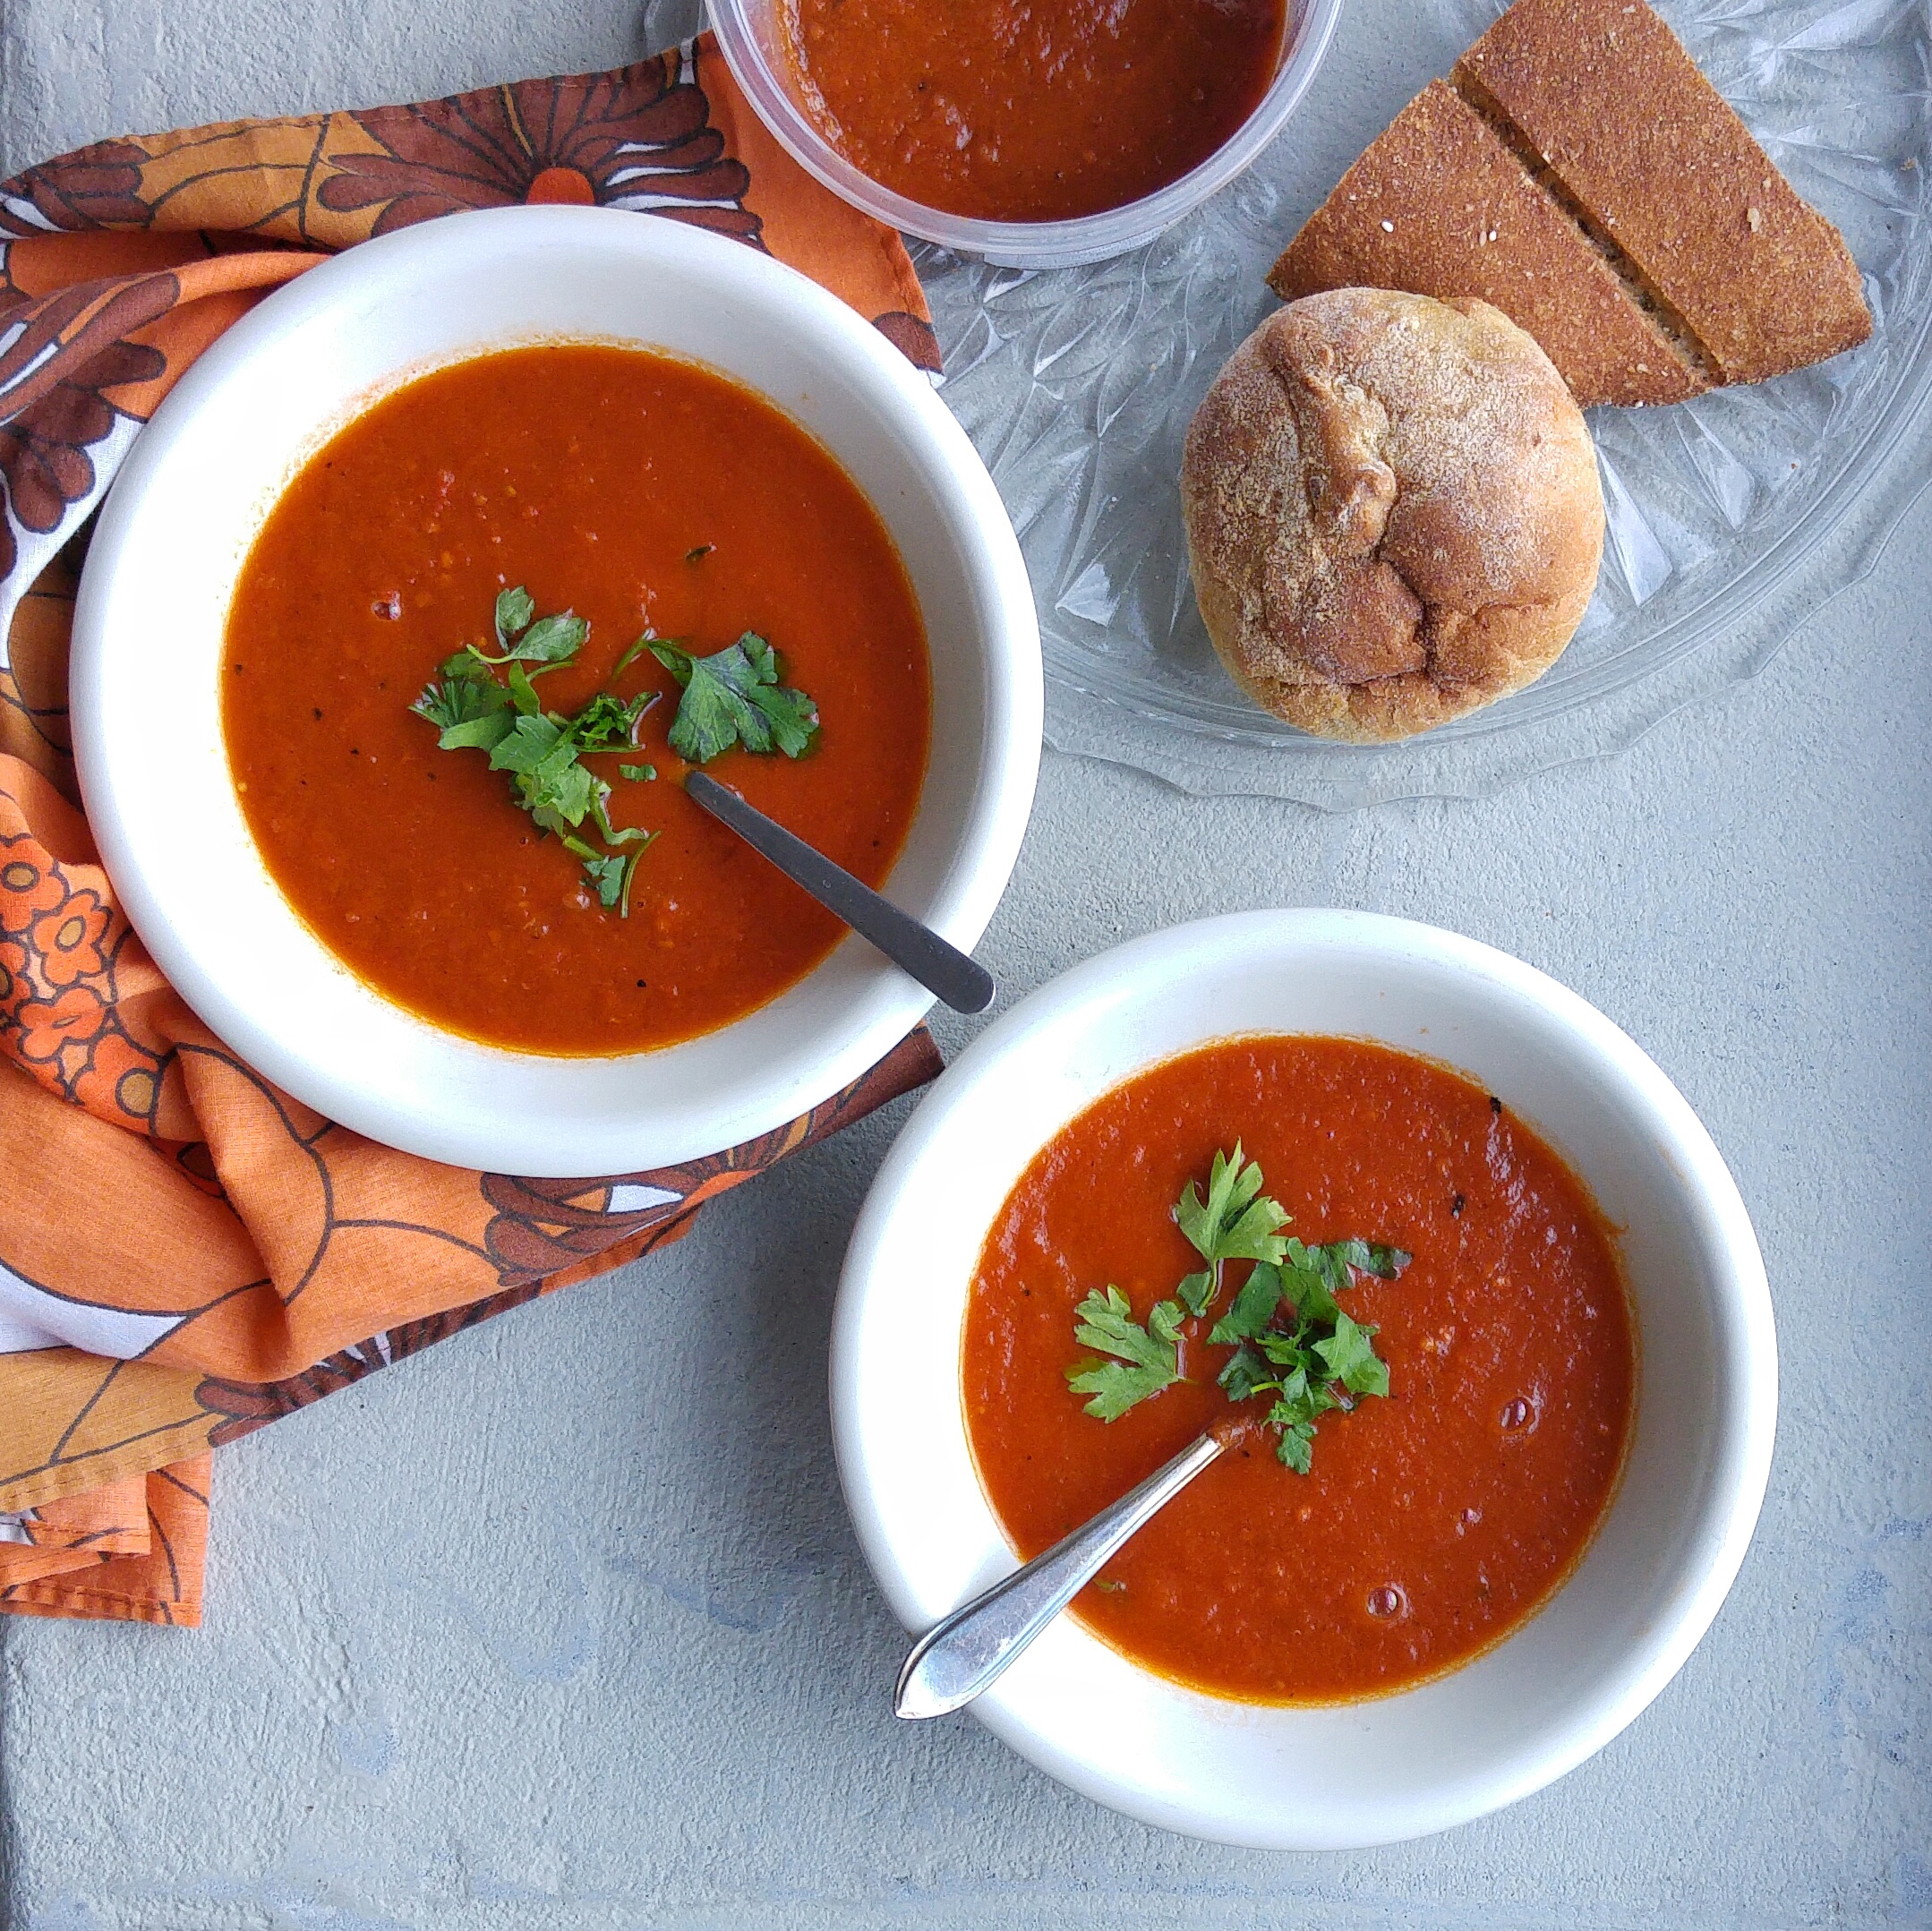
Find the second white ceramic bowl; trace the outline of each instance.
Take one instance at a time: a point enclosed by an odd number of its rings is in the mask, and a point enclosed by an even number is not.
[[[74,625],[71,693],[77,759],[92,827],[121,901],[159,966],[211,1029],[275,1083],[337,1121],[380,1141],[450,1163],[542,1176],[599,1175],[675,1164],[775,1129],[855,1079],[918,1023],[931,996],[855,936],[771,1004],[710,1035],[657,1052],[592,1059],[517,1054],[446,1034],[384,998],[331,956],[286,904],[259,857],[235,799],[222,739],[218,675],[227,611],[244,555],[278,495],[308,456],[370,401],[426,370],[514,343],[586,338],[654,347],[707,363],[765,395],[830,449],[876,508],[903,557],[925,619],[932,662],[933,746],[920,807],[885,893],[964,950],[975,944],[1004,889],[1026,826],[1038,766],[1043,686],[1033,598],[1009,520],[979,457],[928,384],[876,330],[815,283],[749,247],[664,219],[607,209],[539,206],[449,216],[357,246],[272,295],[196,362],[141,433],[112,490],[84,571]]]
[[[1764,1495],[1775,1424],[1776,1346],[1763,1262],[1743,1204],[1717,1150],[1681,1096],[1629,1037],[1571,992],[1504,953],[1429,927],[1364,913],[1246,913],[1158,933],[1087,962],[1030,997],[977,1039],[926,1098],[882,1169],[853,1235],[835,1312],[831,1380],[838,1465],[862,1544],[893,1609],[910,1630],[925,1628],[1016,1566],[976,1476],[962,1411],[960,1353],[967,1291],[987,1227],[1034,1152],[1099,1094],[1148,1065],[1214,1038],[1249,1033],[1312,1033],[1370,1038],[1449,1062],[1481,1080],[1571,1162],[1620,1234],[1642,1360],[1635,1436],[1621,1485],[1584,1560],[1550,1603],[1499,1646],[1448,1676],[1389,1697],[1330,1707],[1244,1706],[1151,1675],[1064,1616],[971,1707],[983,1722],[1040,1767],[1087,1794],[1154,1824],[1259,1849],[1353,1849],[1415,1836],[1468,1820],[1534,1791],[1603,1746],[1662,1690],[1709,1625],[1737,1573]]]

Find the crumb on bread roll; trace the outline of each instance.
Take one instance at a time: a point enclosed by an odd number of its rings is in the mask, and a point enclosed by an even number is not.
[[[1210,636],[1233,678],[1261,707],[1312,733],[1360,742],[1399,739],[1468,713],[1535,679],[1563,650],[1589,603],[1601,557],[1605,521],[1594,449],[1584,419],[1551,361],[1528,335],[1488,303],[1350,287],[1309,296],[1276,312],[1234,352],[1190,424],[1182,471],[1183,505],[1193,585]]]

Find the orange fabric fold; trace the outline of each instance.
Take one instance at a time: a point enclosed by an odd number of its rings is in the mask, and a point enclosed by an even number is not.
[[[5,1545],[6,1608],[15,1613],[109,1618],[192,1626],[200,1622],[211,1457],[204,1454],[138,1477],[109,1482],[28,1513],[18,1525],[24,1541]]]
[[[851,1089],[774,1134],[671,1170],[558,1182],[442,1167],[361,1139],[278,1091],[204,1028],[150,961],[99,865],[73,781],[66,727],[66,645],[86,524],[139,429],[195,356],[273,287],[366,236],[462,209],[567,200],[698,225],[791,262],[840,295],[928,372],[939,367],[929,317],[902,242],[811,182],[764,132],[706,39],[610,73],[518,82],[434,102],[209,127],[98,143],[0,183],[0,1610],[193,1625],[200,1618],[211,1449],[457,1330],[677,1239],[706,1200],[934,1075],[938,1055],[921,1030]]]

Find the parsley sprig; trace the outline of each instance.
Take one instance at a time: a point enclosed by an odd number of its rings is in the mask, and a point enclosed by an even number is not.
[[[1216,1380],[1234,1404],[1272,1395],[1265,1425],[1276,1431],[1278,1458],[1298,1474],[1309,1473],[1315,1424],[1325,1413],[1351,1410],[1360,1397],[1389,1394],[1389,1368],[1373,1348],[1374,1325],[1356,1323],[1338,1303],[1360,1275],[1395,1279],[1412,1257],[1398,1248],[1353,1239],[1311,1246],[1279,1231],[1290,1219],[1277,1201],[1261,1194],[1262,1175],[1237,1144],[1231,1153],[1216,1152],[1204,1196],[1192,1180],[1174,1209],[1175,1222],[1209,1266],[1178,1283],[1175,1298],[1157,1302],[1145,1326],[1133,1320],[1130,1303],[1115,1286],[1086,1296],[1075,1310],[1077,1343],[1109,1359],[1082,1359],[1066,1371],[1071,1390],[1090,1396],[1084,1411],[1107,1422],[1180,1380],[1180,1346],[1184,1315],[1204,1318],[1220,1292],[1225,1262],[1251,1260],[1251,1271],[1206,1337],[1210,1344],[1235,1349]]]
[[[512,797],[543,831],[551,832],[578,859],[602,905],[628,916],[637,859],[660,833],[640,827],[612,825],[608,811],[612,787],[578,761],[583,754],[635,746],[639,722],[662,694],[645,690],[626,700],[607,688],[597,692],[571,716],[543,707],[534,679],[572,662],[589,635],[588,622],[569,611],[537,619],[533,601],[521,585],[504,590],[496,600],[493,616],[498,653],[492,655],[474,644],[450,656],[410,708],[440,728],[440,748],[485,750],[492,768],[509,773]],[[586,818],[602,843],[593,842],[585,828]]]
[[[1233,1402],[1274,1394],[1267,1422],[1278,1431],[1278,1456],[1289,1468],[1308,1473],[1315,1423],[1330,1410],[1350,1410],[1357,1397],[1389,1394],[1388,1365],[1374,1352],[1375,1326],[1357,1323],[1338,1305],[1336,1295],[1350,1287],[1357,1272],[1394,1279],[1411,1257],[1398,1250],[1353,1240],[1311,1247],[1291,1238],[1280,1266],[1259,1260],[1228,1309],[1209,1334],[1210,1344],[1235,1346],[1217,1380]]]
[[[818,714],[813,701],[800,691],[780,685],[778,656],[765,639],[748,630],[733,644],[708,657],[696,657],[671,641],[650,640],[649,649],[679,682],[683,693],[669,737],[671,748],[689,763],[704,765],[737,743],[754,753],[778,751],[795,760],[809,748],[818,732]]]
[[[1220,1289],[1222,1263],[1234,1259],[1278,1263],[1287,1248],[1278,1230],[1291,1218],[1275,1200],[1259,1195],[1263,1178],[1258,1165],[1245,1162],[1239,1141],[1230,1155],[1217,1150],[1212,1162],[1206,1200],[1191,1179],[1173,1213],[1184,1235],[1209,1263],[1209,1269],[1184,1277],[1176,1290],[1193,1315],[1201,1317]]]
[[[574,662],[589,635],[589,622],[569,611],[540,618],[526,587],[502,590],[494,602],[494,654],[474,643],[448,658],[410,708],[439,728],[440,748],[485,750],[492,768],[509,773],[513,799],[543,831],[554,833],[579,861],[602,905],[628,916],[637,861],[659,832],[612,824],[608,813],[612,787],[579,761],[585,755],[635,749],[642,719],[663,694],[653,689],[625,698],[608,688],[598,691],[571,716],[543,707],[535,679]],[[646,650],[671,671],[683,691],[669,736],[672,749],[690,763],[705,765],[735,745],[759,755],[775,751],[795,759],[810,748],[819,731],[816,706],[805,693],[780,685],[778,655],[765,639],[748,631],[735,644],[709,657],[695,657],[676,644],[645,636],[622,654],[611,673],[612,681]],[[620,762],[618,773],[628,782],[651,782],[658,773],[649,763]]]
[[[1085,1412],[1111,1422],[1141,1400],[1182,1379],[1178,1364],[1178,1333],[1184,1312],[1178,1301],[1164,1300],[1154,1304],[1146,1327],[1133,1320],[1130,1303],[1116,1286],[1108,1286],[1103,1294],[1090,1292],[1076,1309],[1075,1339],[1082,1346],[1116,1358],[1080,1363],[1066,1372],[1072,1390],[1090,1396]]]

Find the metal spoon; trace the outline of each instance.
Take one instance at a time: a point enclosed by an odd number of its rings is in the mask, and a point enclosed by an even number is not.
[[[995,982],[984,968],[718,782],[694,769],[684,779],[685,790],[703,808],[744,839],[756,850],[949,1006],[961,1012],[978,1013],[991,1004],[996,994]]]
[[[1203,1433],[1161,1469],[1046,1551],[945,1619],[915,1644],[901,1672],[893,1698],[895,1713],[903,1719],[921,1719],[949,1713],[974,1699],[991,1685],[1140,1528],[1234,1442],[1235,1434]]]

